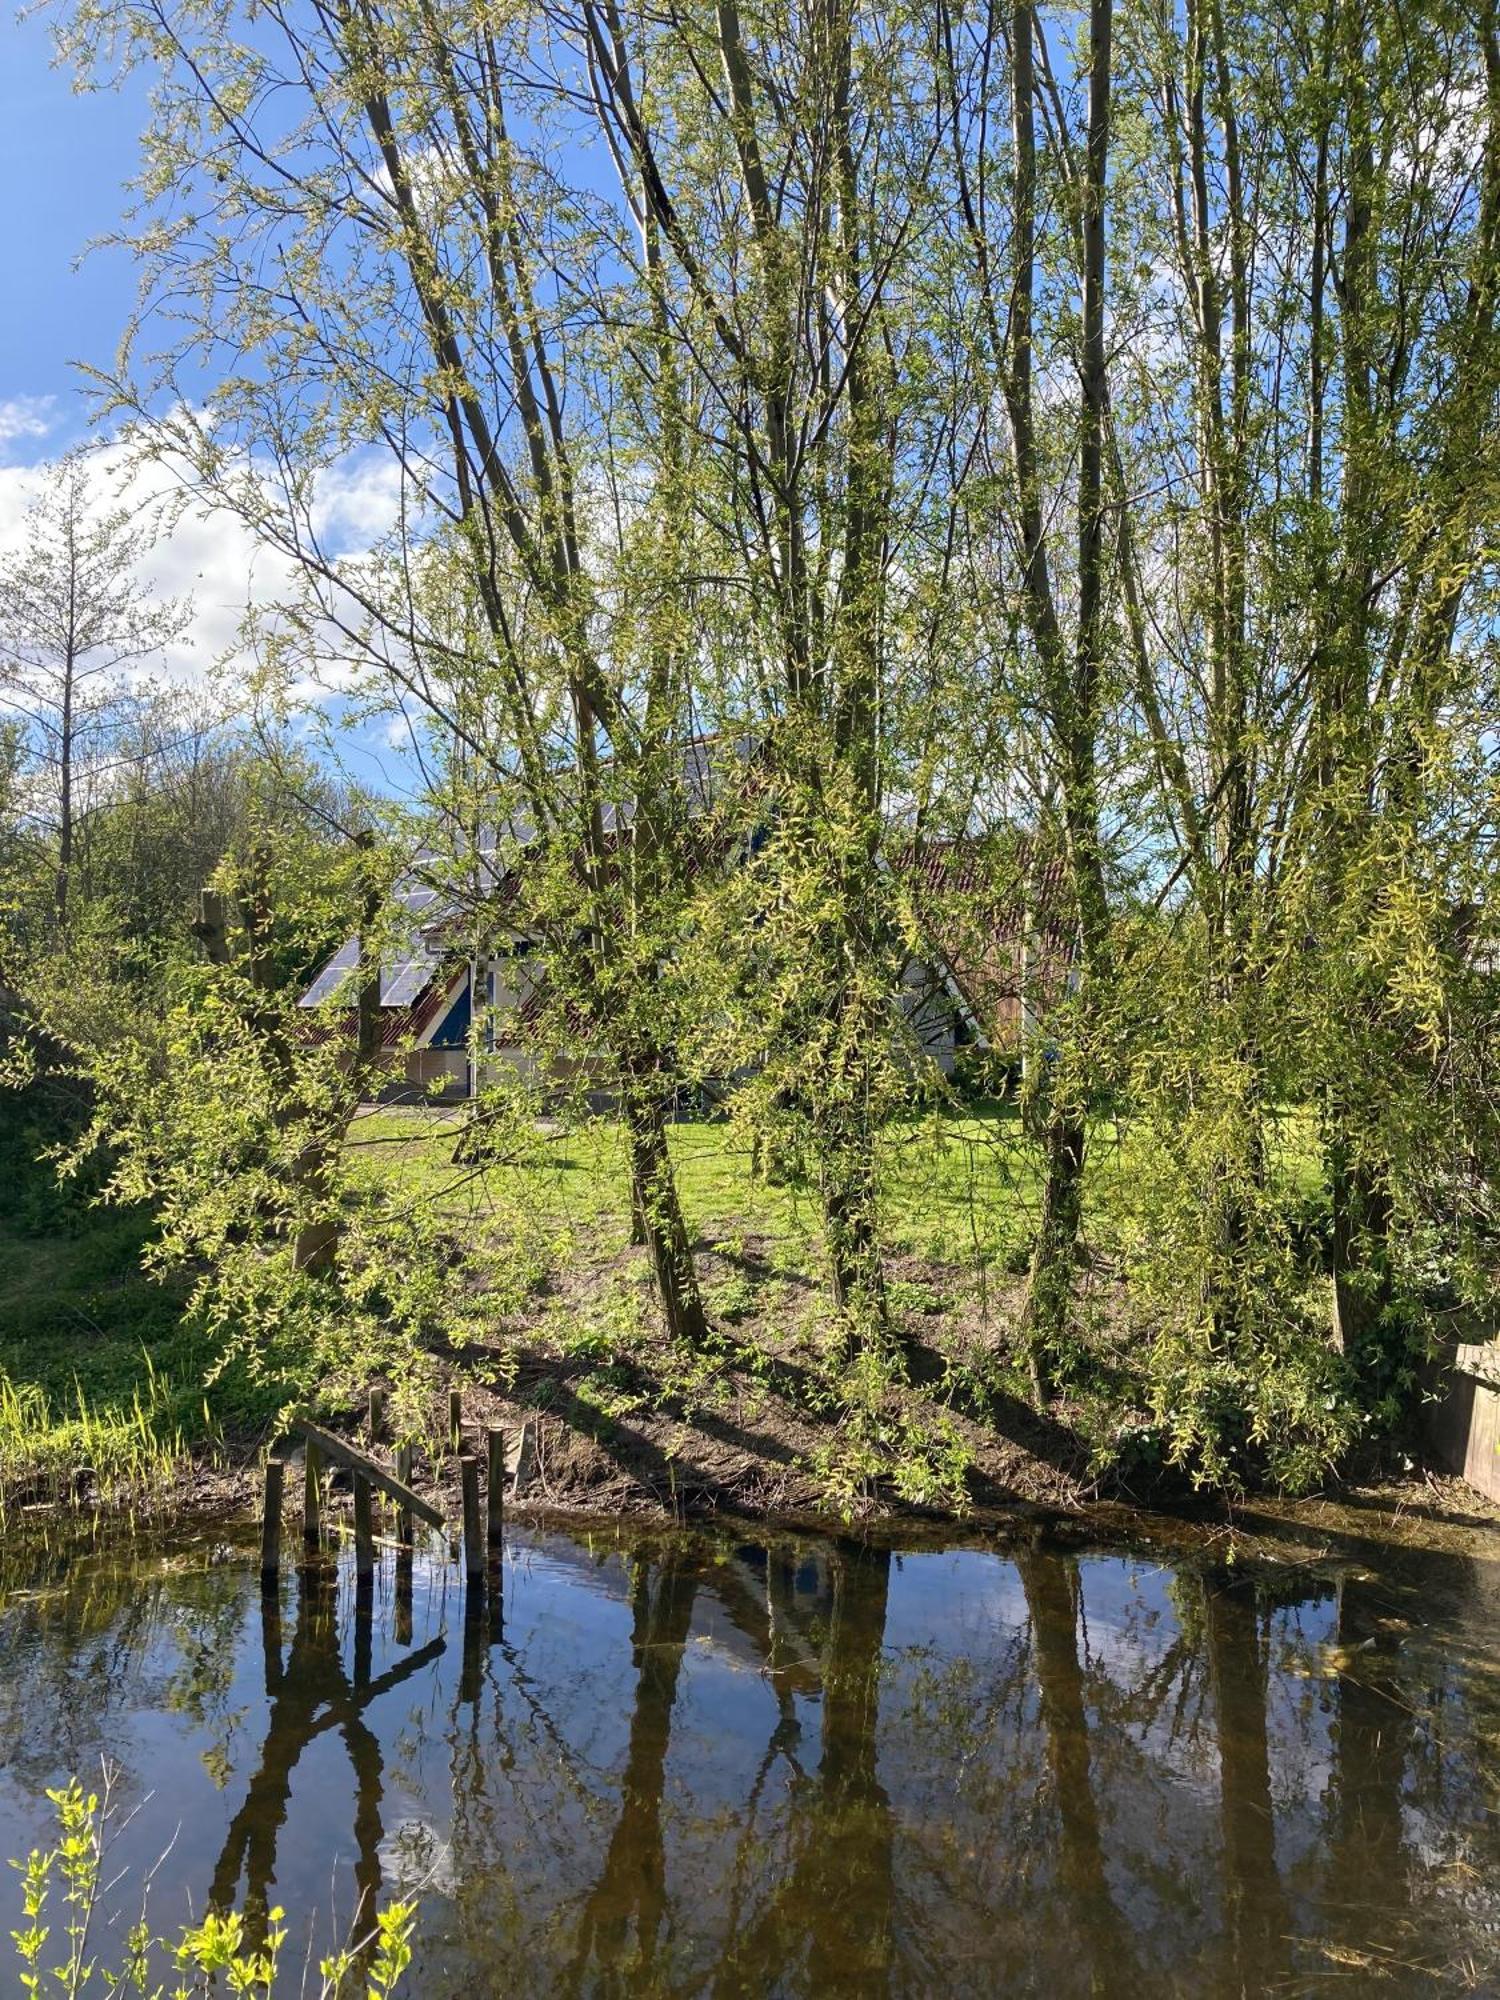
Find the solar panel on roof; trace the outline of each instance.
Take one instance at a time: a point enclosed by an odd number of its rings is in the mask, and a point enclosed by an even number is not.
[[[382,966],[380,1001],[381,1007],[405,1007],[410,1005],[429,983],[436,962],[428,953],[420,951],[407,958]]]
[[[320,971],[312,984],[300,999],[299,1005],[306,1008],[317,1007],[330,998],[348,975],[356,969],[359,962],[359,943],[357,937],[350,937]]]

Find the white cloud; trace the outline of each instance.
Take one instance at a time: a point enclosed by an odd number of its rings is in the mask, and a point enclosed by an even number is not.
[[[261,545],[238,515],[186,499],[169,466],[135,461],[122,441],[113,438],[96,447],[90,456],[100,507],[121,507],[158,532],[139,562],[139,582],[156,597],[183,599],[189,611],[182,640],[170,648],[151,676],[191,685],[217,672],[231,701],[237,688],[247,691],[252,664],[243,633],[249,613],[263,616],[294,595],[297,568],[286,553]],[[317,481],[316,528],[326,547],[342,555],[357,555],[387,532],[396,520],[400,485],[395,468],[382,454],[365,450],[329,467]],[[56,458],[33,456],[27,464],[6,464],[0,450],[0,550],[15,548],[22,540],[26,512],[56,471]],[[0,447],[8,437],[40,439],[48,428],[44,412],[34,418],[37,428],[5,430],[8,412],[23,411],[13,421],[23,423],[25,398],[0,403]]]
[[[402,493],[401,469],[393,455],[373,449],[352,453],[321,471],[316,482],[312,525],[323,544],[338,555],[365,551],[387,536],[399,521]]]
[[[55,428],[54,396],[22,396],[0,398],[0,458],[5,457],[17,442],[41,440]]]

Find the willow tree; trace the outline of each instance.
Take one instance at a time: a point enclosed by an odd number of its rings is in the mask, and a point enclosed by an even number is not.
[[[134,243],[143,261],[143,306],[108,397],[134,420],[138,439],[201,495],[240,513],[301,579],[292,625],[319,651],[448,742],[447,782],[468,788],[460,818],[497,836],[520,900],[506,915],[538,938],[549,975],[624,1114],[635,1195],[669,1329],[689,1341],[702,1332],[702,1309],[665,1135],[675,1073],[653,993],[662,954],[655,903],[671,877],[681,790],[669,776],[688,710],[673,661],[642,690],[634,658],[617,655],[596,511],[605,480],[595,353],[569,318],[592,253],[586,202],[554,177],[540,101],[511,102],[533,24],[527,11],[355,1],[302,14],[217,0],[127,0],[74,13],[65,40],[86,67],[119,57],[154,76]],[[393,491],[393,525],[375,550],[339,550],[328,533],[327,491],[358,447],[380,453]],[[651,868],[627,866],[634,828],[650,829]],[[452,879],[479,881],[472,848],[453,857]],[[213,381],[206,404],[183,384]]]
[[[1490,887],[1482,842],[1493,680],[1488,661],[1500,492],[1493,470],[1500,411],[1500,31],[1495,10],[1423,6],[1417,34],[1375,9],[1352,3],[1317,10],[1276,46],[1278,98],[1263,110],[1302,195],[1303,231],[1284,282],[1305,284],[1309,312],[1296,383],[1307,439],[1298,460],[1304,514],[1292,543],[1306,614],[1298,661],[1307,681],[1307,729],[1296,769],[1295,876],[1299,914],[1324,924],[1329,1004],[1309,1018],[1308,1082],[1319,1098],[1330,1199],[1334,1337],[1377,1393],[1387,1389],[1407,1343],[1381,1325],[1398,1301],[1392,1221],[1453,1144],[1455,1111],[1469,1138],[1492,1151],[1485,1094],[1462,1091],[1453,1045],[1486,1029],[1464,1001],[1464,968]],[[1438,1202],[1448,1208],[1462,1201],[1456,1173]],[[1402,1219],[1409,1230],[1424,1219],[1408,1201]]]
[[[1074,100],[1057,86],[1040,9],[1026,0],[1001,21],[992,13],[966,19],[942,9],[942,48],[959,242],[968,260],[964,287],[980,348],[1005,416],[996,541],[1013,553],[1020,618],[1035,660],[1038,716],[1062,826],[1069,931],[1077,939],[1071,1037],[1058,1013],[1048,1024],[1050,1060],[1040,1066],[1044,1085],[1042,1200],[1026,1309],[1027,1345],[1037,1391],[1046,1393],[1069,1320],[1081,1222],[1089,1092],[1096,1084],[1090,1029],[1111,983],[1112,938],[1101,799],[1101,740],[1110,673],[1116,535],[1111,532],[1108,466],[1107,260],[1113,9],[1108,0],[1091,7]],[[995,129],[1009,109],[1008,173],[998,189]],[[1039,417],[1038,373],[1047,387],[1050,422]],[[1060,550],[1062,517],[1072,518],[1072,547]],[[1050,337],[1038,357],[1038,314]]]
[[[1220,1345],[1282,1316],[1287,1274],[1267,1262],[1280,1198],[1268,1160],[1275,1102],[1307,1095],[1319,1106],[1331,1213],[1335,1340],[1354,1353],[1391,1297],[1387,1242],[1395,1162],[1442,1144],[1428,1105],[1445,979],[1457,956],[1452,914],[1478,893],[1450,807],[1457,791],[1478,805],[1487,696],[1483,620],[1496,497],[1488,464],[1496,419],[1496,25],[1437,4],[1397,18],[1356,4],[1315,7],[1275,22],[1194,3],[1131,17],[1122,73],[1143,169],[1125,206],[1128,241],[1149,261],[1152,337],[1116,371],[1121,460],[1142,487],[1155,475],[1162,497],[1135,511],[1142,563],[1139,647],[1162,776],[1201,942],[1199,1020],[1210,1024],[1179,1133],[1215,1117],[1220,1141],[1201,1155],[1205,1294]]]
[[[898,914],[881,855],[888,773],[886,706],[903,644],[903,586],[943,416],[925,429],[913,419],[931,385],[921,313],[920,245],[933,202],[937,136],[922,22],[906,10],[826,0],[790,21],[783,11],[725,4],[701,13],[641,16],[602,1],[548,12],[586,87],[662,272],[666,330],[696,382],[711,445],[711,480],[697,503],[719,537],[718,568],[733,599],[742,711],[750,716],[766,786],[759,808],[774,830],[750,865],[753,1006],[740,1010],[756,1072],[742,1099],[810,1158],[820,1198],[834,1299],[848,1334],[859,1341],[885,1319],[875,1134],[907,1082],[892,1052],[900,1031]]]

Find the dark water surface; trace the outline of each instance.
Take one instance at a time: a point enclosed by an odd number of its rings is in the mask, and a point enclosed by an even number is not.
[[[201,1541],[169,1554],[93,1553],[0,1596],[0,1854],[22,1854],[47,1831],[42,1787],[114,1759],[128,1824],[114,1839],[113,1864],[157,1868],[151,1910],[160,1928],[211,1902],[286,1906],[299,1959],[310,1926],[322,1949],[345,1931],[359,1900],[424,1883],[414,1995],[988,1995],[1500,1992],[1500,1566],[1475,1557],[1344,1544],[1315,1563],[1237,1564],[1036,1544],[887,1551],[836,1540],[567,1533],[516,1526],[506,1552],[502,1618],[466,1619],[454,1570],[419,1558],[404,1602],[389,1556],[365,1618],[347,1571],[318,1587],[293,1577],[264,1605],[250,1550]],[[0,1880],[0,1939],[20,1919],[16,1883]]]

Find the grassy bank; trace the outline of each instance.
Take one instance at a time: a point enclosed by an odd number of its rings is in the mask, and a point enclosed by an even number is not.
[[[161,1491],[179,1476],[191,1452],[216,1442],[221,1426],[203,1386],[210,1349],[183,1317],[184,1287],[147,1277],[140,1266],[150,1222],[137,1213],[61,1208],[49,1227],[15,1211],[0,1219],[0,1506],[8,1508],[72,1499],[104,1501]]]
[[[1163,1446],[1139,1402],[1121,1271],[1138,1162],[1127,1134],[1102,1123],[1092,1136],[1090,1211],[1098,1220],[1080,1285],[1080,1366],[1062,1399],[1043,1416],[1029,1409],[1014,1342],[1037,1199],[1036,1158],[1012,1106],[995,1103],[956,1117],[889,1127],[879,1154],[891,1304],[902,1347],[899,1362],[852,1376],[838,1352],[814,1201],[807,1190],[757,1173],[725,1123],[679,1123],[670,1137],[713,1331],[706,1348],[675,1350],[659,1329],[644,1252],[631,1246],[628,1180],[619,1133],[609,1121],[529,1129],[494,1158],[464,1159],[461,1114],[436,1108],[366,1110],[350,1132],[350,1160],[393,1207],[435,1212],[463,1272],[461,1304],[416,1352],[382,1340],[357,1342],[293,1386],[333,1422],[356,1425],[371,1381],[387,1383],[400,1427],[428,1439],[437,1465],[447,1387],[461,1385],[474,1420],[532,1424],[544,1497],[596,1507],[859,1513],[875,1508],[1069,1503],[1098,1486],[1156,1479]],[[49,1168],[10,1148],[24,1198],[0,1224],[0,1492],[11,1505],[169,1486],[226,1442],[226,1458],[249,1456],[287,1392],[216,1372],[217,1350],[183,1313],[187,1287],[142,1273],[151,1219],[53,1191]],[[1284,1120],[1286,1173],[1310,1173],[1305,1126]]]
[[[892,1367],[846,1368],[827,1289],[816,1202],[808,1190],[766,1179],[723,1122],[677,1124],[670,1140],[713,1333],[706,1351],[675,1352],[659,1330],[644,1252],[631,1246],[628,1183],[619,1132],[605,1121],[578,1129],[544,1128],[500,1161],[462,1163],[460,1114],[433,1109],[367,1111],[352,1135],[360,1167],[398,1201],[435,1207],[472,1255],[475,1279],[436,1373],[461,1379],[493,1421],[537,1425],[550,1497],[587,1502],[862,1512],[874,1507],[1070,1502],[1108,1482],[1153,1484],[1164,1470],[1165,1442],[1143,1408],[1123,1271],[1142,1166],[1128,1132],[1103,1122],[1093,1132],[1089,1163],[1090,1259],[1079,1275],[1079,1364],[1063,1395],[1044,1416],[1032,1411],[1015,1338],[1038,1203],[1037,1155],[1012,1104],[984,1103],[968,1114],[887,1127],[880,1151],[885,1251],[901,1359]],[[1294,1187],[1314,1180],[1307,1122],[1293,1114],[1282,1121],[1281,1169]],[[424,1382],[416,1399],[430,1412],[440,1407]]]
[[[170,1500],[218,1450],[232,1396],[205,1387],[214,1349],[185,1314],[188,1285],[182,1276],[161,1280],[142,1268],[154,1221],[147,1210],[103,1206],[97,1178],[59,1183],[48,1153],[68,1129],[66,1115],[41,1091],[0,1100],[0,1513],[70,1503]]]

